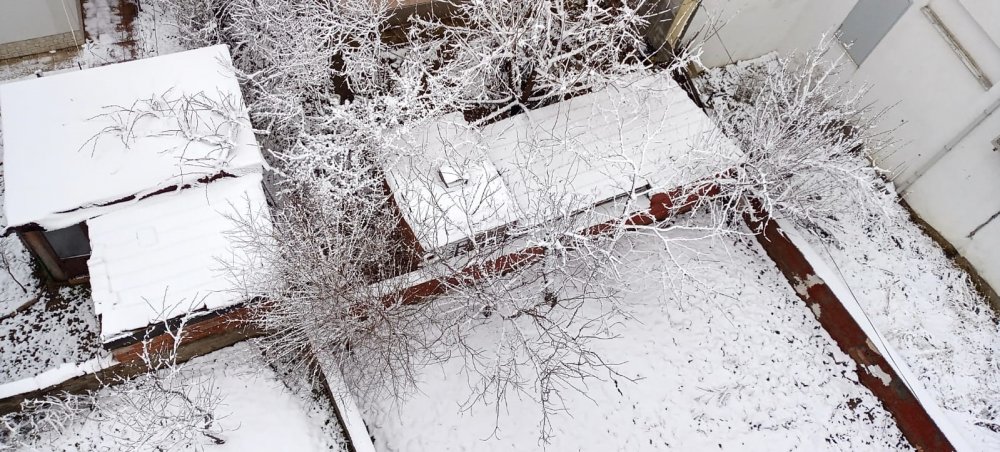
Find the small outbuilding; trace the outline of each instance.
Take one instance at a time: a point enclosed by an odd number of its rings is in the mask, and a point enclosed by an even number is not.
[[[239,220],[269,221],[262,176],[264,165],[226,46],[211,47],[0,85],[4,162],[6,234],[17,233],[56,281],[89,282],[105,343],[152,324],[192,312],[210,311],[245,302],[247,297],[235,290],[232,277],[260,265],[236,244]]]

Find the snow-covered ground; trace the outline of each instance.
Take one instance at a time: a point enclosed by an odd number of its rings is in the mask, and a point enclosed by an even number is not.
[[[189,376],[211,384],[222,398],[221,403],[215,413],[222,431],[220,436],[226,444],[216,445],[206,438],[202,447],[208,451],[268,452],[281,450],[296,451],[337,451],[346,450],[336,417],[324,400],[309,395],[307,386],[298,381],[285,382],[296,377],[280,377],[265,364],[253,341],[238,344],[192,360],[183,367]],[[61,435],[47,434],[37,443],[41,449],[56,451],[98,450],[120,450],[120,436],[127,435],[128,427],[113,421],[99,423],[93,419],[78,419],[76,423],[64,426],[65,432]],[[100,397],[114,397],[113,389],[102,389]]]
[[[986,450],[1000,450],[1000,320],[984,298],[972,288],[967,274],[945,255],[941,248],[911,220],[908,212],[898,203],[898,196],[891,183],[872,180],[873,206],[846,211],[833,220],[825,238],[807,234],[807,239],[829,266],[839,272],[867,316],[888,343],[904,357],[907,366],[918,375],[923,386],[950,415],[955,424],[965,428],[967,439]],[[707,72],[703,81],[712,91],[739,97],[740,76],[774,70],[774,54]]]
[[[909,448],[894,423],[873,395],[855,381],[855,363],[839,350],[752,238],[700,239],[664,248],[656,238],[637,237],[635,247],[651,258],[648,262],[636,262],[637,271],[630,277],[627,307],[632,315],[614,329],[621,337],[596,343],[595,348],[607,361],[624,362],[617,371],[635,381],[617,378],[589,382],[583,393],[564,391],[566,413],[554,416],[551,450],[877,450]],[[463,405],[469,393],[461,359],[423,368],[416,393],[398,405],[389,399],[365,408],[379,451],[436,450],[539,450],[539,405],[530,397],[508,399],[504,406]],[[487,348],[496,332],[483,328],[471,340]],[[681,276],[673,258],[697,280]]]
[[[7,317],[39,297],[39,281],[34,277],[31,257],[17,236],[13,234],[7,237],[0,237],[0,319]],[[3,202],[3,159],[2,130],[0,130],[0,207]],[[6,222],[3,211],[0,208],[0,228],[4,227]]]
[[[838,219],[841,230],[831,230],[833,242],[813,236],[806,237],[829,264],[839,271],[869,318],[892,346],[904,356],[907,364],[919,377],[921,382],[960,426],[965,426],[968,438],[988,450],[1000,450],[1000,327],[997,316],[971,285],[968,275],[946,256],[940,247],[910,220],[908,212],[897,202],[895,192],[889,184],[881,199],[883,212],[872,213],[857,210]]]
[[[85,287],[64,287],[56,291],[45,290],[40,293],[40,300],[21,312],[0,320],[0,385],[35,376],[43,372],[66,364],[81,363],[105,355],[99,340],[97,318],[93,311],[93,304]]]

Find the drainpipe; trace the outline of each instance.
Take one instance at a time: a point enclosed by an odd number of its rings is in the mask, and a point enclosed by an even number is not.
[[[80,46],[79,42],[77,38],[76,30],[76,26],[74,26],[74,22],[71,20],[68,8],[66,5],[67,0],[63,0],[59,3],[61,3],[67,23],[70,29],[75,46],[78,47]],[[80,11],[81,16],[83,14],[82,9]]]
[[[898,187],[898,190],[901,195],[905,195],[912,187],[928,170],[934,166],[948,153],[971,133],[975,129],[994,113],[1000,106],[1000,95],[995,95],[992,103],[983,110],[964,128],[930,159],[919,167],[908,181]],[[993,94],[1000,94],[1000,91],[993,89],[998,92]]]

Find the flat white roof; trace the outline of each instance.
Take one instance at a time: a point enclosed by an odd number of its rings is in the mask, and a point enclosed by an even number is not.
[[[236,218],[253,219],[264,227],[271,227],[260,174],[250,174],[236,178],[224,178],[202,186],[157,195],[88,221],[92,252],[88,265],[95,309],[101,320],[101,338],[107,341],[122,333],[187,313],[204,309],[213,310],[246,301],[247,296],[237,290],[232,277],[262,269],[264,264],[238,246],[240,235]]]
[[[397,143],[405,156],[386,169],[389,184],[407,222],[428,250],[516,220],[527,226],[557,213],[566,213],[641,190],[664,191],[707,177],[724,166],[725,156],[736,156],[740,152],[676,82],[665,74],[656,74],[623,83],[506,119],[477,130],[453,114],[414,130]],[[500,177],[486,190],[478,186],[449,188],[431,176],[443,162],[471,162]],[[496,206],[496,216],[465,215],[462,209],[469,206]]]
[[[648,76],[538,109],[489,125],[483,129],[486,153],[498,168],[524,216],[528,218],[550,216],[554,197],[563,207],[575,210],[630,193],[647,185],[652,189],[668,190],[709,175],[713,167],[699,160],[697,155],[719,132],[716,126],[675,81],[665,74]],[[726,152],[734,152],[736,148],[730,145]]]
[[[227,47],[221,45],[129,62],[15,82],[0,85],[0,113],[2,120],[6,192],[5,209],[8,227],[35,223],[52,230],[74,224],[107,210],[88,208],[175,185],[195,183],[198,179],[224,171],[237,175],[259,171],[263,164],[243,103]],[[220,127],[231,134],[232,149],[226,153],[204,136],[185,137],[177,131],[176,120],[168,116],[154,117],[147,115],[135,122],[126,140],[114,132],[100,134],[117,125],[107,114],[135,106],[137,102],[157,98],[169,101],[198,95],[218,102],[227,101],[237,108],[225,110],[240,127]],[[199,111],[200,132],[218,125],[219,118]]]
[[[420,128],[402,140],[400,148],[419,150],[411,154],[400,156],[386,171],[387,181],[401,213],[423,249],[431,251],[517,220],[516,206],[503,179],[497,169],[480,147],[482,143],[480,134],[465,123],[460,115],[449,115],[427,127]],[[465,179],[466,183],[448,186],[442,178],[442,173]],[[442,142],[453,144],[450,149],[430,144]]]

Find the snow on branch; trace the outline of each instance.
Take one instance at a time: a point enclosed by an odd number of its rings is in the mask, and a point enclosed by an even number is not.
[[[841,59],[831,59],[828,53],[832,40],[825,37],[815,49],[792,58],[768,57],[758,62],[746,62],[724,69],[709,71],[703,82],[712,110],[719,124],[743,151],[743,155],[733,162],[731,177],[718,180],[732,199],[758,200],[768,212],[783,216],[811,229],[835,227],[839,213],[856,208],[874,209],[875,184],[880,170],[871,166],[871,158],[892,149],[891,131],[879,126],[883,112],[874,108],[866,99],[867,88],[853,88],[840,79]]]
[[[102,139],[116,138],[127,151],[133,149],[139,141],[155,140],[153,147],[158,153],[175,157],[180,164],[216,169],[220,169],[235,156],[241,143],[241,134],[252,130],[241,99],[238,94],[219,92],[212,96],[204,92],[188,93],[178,93],[172,89],[162,93],[155,94],[146,99],[140,99],[127,106],[105,106],[105,112],[90,118],[88,120],[107,124],[81,146],[81,150],[89,148],[91,155],[97,154]]]
[[[409,35],[414,54],[438,63],[430,66],[425,79],[429,91],[462,111],[473,110],[480,120],[487,121],[512,111],[523,111],[574,96],[622,78],[640,69],[649,55],[643,37],[649,21],[647,2],[643,0],[614,2],[587,0],[520,0],[501,2],[477,0],[451,2],[455,14],[444,17],[416,18]]]
[[[193,370],[179,362],[179,348],[189,318],[184,316],[177,325],[166,329],[167,343],[148,337],[143,341],[142,363],[148,371],[130,379],[118,378],[103,382],[101,389],[75,394],[63,394],[25,400],[20,411],[0,417],[0,444],[35,450],[60,444],[61,437],[76,435],[83,445],[95,448],[114,448],[124,450],[176,450],[181,448],[199,450],[210,444],[217,445],[225,443],[224,433],[229,430],[219,423],[225,416],[219,413],[224,398],[210,374]]]

